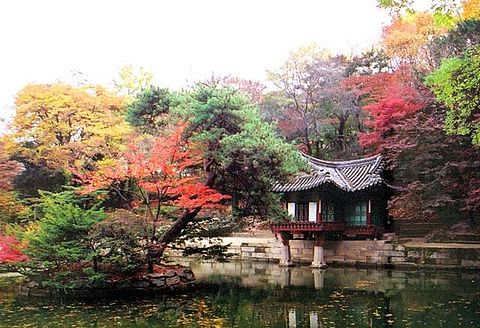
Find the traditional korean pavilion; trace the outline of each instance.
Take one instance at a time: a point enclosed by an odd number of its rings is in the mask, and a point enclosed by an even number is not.
[[[284,205],[291,218],[291,222],[272,225],[272,230],[276,235],[280,234],[284,247],[281,265],[291,265],[289,241],[294,238],[311,239],[315,240],[313,267],[322,267],[326,266],[323,259],[323,242],[327,239],[356,238],[380,238],[383,232],[388,218],[387,207],[388,190],[383,179],[384,163],[380,155],[349,161],[326,161],[304,155],[310,167],[310,172],[300,175],[285,183],[278,183],[274,185],[273,192],[282,193]]]

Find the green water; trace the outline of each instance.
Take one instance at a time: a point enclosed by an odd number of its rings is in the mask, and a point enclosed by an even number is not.
[[[0,277],[0,327],[246,327],[464,327],[480,327],[480,272],[419,272],[330,268],[326,270],[316,270],[306,267],[280,268],[276,265],[256,262],[232,262],[228,263],[190,263],[200,284],[188,293],[163,296],[121,296],[84,299],[49,299],[27,298],[17,294],[19,279],[12,277]]]

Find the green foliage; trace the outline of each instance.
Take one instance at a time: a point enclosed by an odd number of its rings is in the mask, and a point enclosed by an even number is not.
[[[144,245],[152,229],[152,225],[147,225],[144,219],[125,210],[118,210],[113,213],[109,214],[107,218],[95,224],[90,231],[89,236],[97,249],[102,250],[98,257],[99,262],[109,267],[109,271],[117,271],[128,274],[134,272],[146,263],[145,258],[146,250]]]
[[[459,1],[455,0],[429,0],[431,10],[436,17],[437,23],[451,26],[454,22],[460,11],[460,5]],[[397,16],[401,15],[405,13],[411,13],[415,12],[414,6],[417,1],[413,0],[377,0],[377,7],[388,10],[391,16]]]
[[[243,118],[241,113],[255,106],[246,98],[239,94],[238,91],[228,88],[223,88],[200,84],[193,90],[183,95],[183,99],[180,106],[177,107],[175,112],[181,117],[189,122],[187,132],[192,139],[196,141],[204,142],[208,144],[208,151],[217,151],[221,146],[217,143],[226,136],[238,133],[242,130]],[[207,153],[207,157],[214,153]]]
[[[48,168],[50,167],[35,164],[23,159],[18,160],[23,163],[25,170],[14,178],[14,189],[24,198],[32,198],[39,197],[39,190],[43,190],[53,192],[59,192],[62,190],[62,186],[67,185],[69,180],[66,174],[63,170]]]
[[[480,144],[480,121],[479,117],[480,111],[480,47],[477,46],[469,50],[463,58],[451,58],[444,61],[437,71],[433,72],[426,80],[426,84],[431,87],[438,100],[446,105],[449,109],[446,116],[445,126],[446,131],[451,134],[466,135],[471,136],[473,144]]]
[[[122,93],[126,94],[128,98],[129,97],[134,96],[143,90],[144,90],[151,84],[153,76],[150,72],[146,71],[143,67],[136,69],[130,65],[121,68],[118,74],[120,79],[114,81],[116,89]]]
[[[154,134],[163,128],[168,123],[168,114],[172,101],[172,96],[168,89],[163,89],[152,86],[141,91],[133,101],[127,106],[126,120],[140,131],[147,133]]]
[[[10,191],[0,191],[0,233],[3,229],[3,226],[7,224],[18,224],[24,222],[28,220],[31,214],[28,208],[23,201],[19,198],[17,193]]]
[[[59,193],[53,193],[41,191],[38,205],[43,217],[37,222],[28,227],[21,235],[22,242],[26,242],[28,246],[24,252],[30,259],[26,266],[31,270],[24,271],[27,275],[32,277],[44,286],[56,288],[67,288],[80,287],[102,277],[98,273],[93,274],[89,266],[96,259],[97,253],[95,246],[89,237],[89,233],[94,224],[104,219],[105,215],[98,203],[88,206],[92,199],[80,199],[71,190]]]
[[[389,71],[390,67],[389,61],[390,60],[383,50],[377,50],[372,48],[372,49],[361,54],[353,57],[347,67],[345,71],[345,76],[368,75],[373,75],[378,73],[383,72]]]
[[[344,81],[347,74],[351,74],[357,67],[352,67],[344,56],[333,56],[326,50],[319,48],[316,44],[305,47],[301,47],[295,52],[291,53],[283,65],[276,70],[268,72],[268,78],[278,89],[280,94],[284,99],[271,97],[265,109],[277,109],[276,121],[279,129],[286,138],[298,144],[304,152],[311,156],[325,158],[332,157],[336,158],[351,157],[358,151],[356,134],[361,125],[358,119],[360,111],[356,94],[345,88]],[[279,102],[276,106],[271,103],[276,100]],[[378,63],[371,63],[374,67]],[[381,60],[377,58],[373,60]]]
[[[216,177],[215,188],[221,192],[232,196],[234,208],[240,212],[235,213],[239,215],[259,214],[266,217],[274,211],[274,207],[279,204],[278,199],[270,191],[272,185],[275,181],[285,179],[305,167],[303,160],[295,149],[276,134],[274,126],[263,121],[260,116],[258,108],[247,98],[232,89],[206,85],[198,85],[196,89],[187,95],[183,104],[177,108],[177,113],[190,123],[187,129],[187,133],[193,140],[200,141],[206,144],[205,156],[210,162]]]
[[[257,110],[253,108],[245,112],[245,122],[243,126],[243,130],[239,133],[225,137],[222,142],[222,148],[219,152],[218,161],[220,165],[221,175],[220,182],[228,193],[237,201],[235,209],[239,211],[240,216],[254,214],[266,217],[271,216],[280,202],[275,195],[269,192],[273,183],[278,180],[284,180],[296,173],[301,169],[306,169],[305,164],[293,146],[287,143],[275,133],[273,125],[267,124],[260,119]]]
[[[461,57],[468,48],[473,47],[480,44],[480,19],[468,19],[470,20],[460,21],[453,29],[449,30],[447,34],[436,37],[429,43],[428,47],[436,67],[440,66],[442,60],[451,57]]]
[[[377,7],[389,10],[391,15],[399,15],[402,10],[406,10],[408,8],[413,4],[413,0],[377,0]]]
[[[194,255],[199,256],[203,259],[214,259],[218,261],[226,261],[231,255],[227,253],[229,245],[224,245],[221,236],[225,236],[239,228],[239,221],[230,215],[225,216],[223,213],[218,213],[214,216],[201,218],[189,223],[179,236],[175,240],[174,248],[181,248],[184,256],[189,256]]]

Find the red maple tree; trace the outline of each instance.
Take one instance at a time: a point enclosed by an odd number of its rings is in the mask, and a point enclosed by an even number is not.
[[[370,148],[374,152],[382,152],[385,147],[385,139],[392,134],[395,124],[399,121],[415,113],[426,106],[431,100],[431,96],[429,92],[424,89],[418,87],[412,71],[409,67],[403,67],[393,72],[382,72],[369,76],[357,76],[350,78],[345,82],[346,86],[355,90],[363,100],[364,103],[363,110],[367,112],[369,116],[365,123],[371,130],[360,135],[359,140],[361,145],[366,148]]]
[[[201,144],[187,141],[181,138],[186,125],[179,125],[167,136],[157,137],[149,147],[143,147],[137,144],[130,144],[127,152],[113,163],[94,172],[88,172],[80,175],[84,186],[82,192],[87,193],[106,187],[114,189],[124,200],[132,199],[130,203],[132,208],[139,208],[143,205],[146,209],[145,214],[147,221],[153,225],[153,230],[150,240],[149,252],[152,257],[160,257],[168,244],[184,228],[182,219],[187,217],[185,225],[203,209],[210,208],[223,208],[224,206],[221,202],[230,198],[230,196],[221,194],[203,182],[200,173],[203,161]],[[179,225],[178,229],[169,229],[168,236],[163,235],[158,241],[156,235],[157,222],[162,219],[161,214],[161,209],[165,204],[178,208],[182,214],[173,226]],[[122,189],[126,180],[135,187],[128,190]],[[129,197],[132,190],[136,193],[134,198]],[[150,261],[149,268],[153,267]]]
[[[132,207],[138,207],[144,204],[147,208],[147,215],[157,221],[159,213],[155,208],[163,205],[172,205],[183,209],[208,208],[215,208],[222,207],[221,201],[230,198],[203,184],[197,172],[202,162],[200,145],[186,142],[181,138],[185,125],[180,125],[167,137],[159,137],[154,140],[152,146],[147,149],[136,144],[130,144],[127,151],[111,165],[95,172],[91,172],[83,175],[84,193],[86,193],[127,180],[138,185],[137,200],[132,203]],[[115,191],[122,193],[117,187]]]
[[[0,263],[19,262],[25,262],[29,258],[21,252],[21,247],[22,249],[20,242],[16,238],[12,236],[0,235]]]

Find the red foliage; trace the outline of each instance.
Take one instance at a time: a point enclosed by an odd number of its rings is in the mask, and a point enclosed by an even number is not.
[[[253,101],[257,103],[261,103],[264,98],[263,93],[266,88],[266,86],[261,83],[257,81],[248,80],[236,77],[229,76],[221,79],[220,83],[225,86],[231,87],[238,90],[244,94],[250,96]]]
[[[371,76],[363,76],[353,77],[347,80],[346,85],[351,88],[355,89],[364,100],[365,104],[363,108],[371,117],[365,122],[367,126],[371,128],[371,131],[361,135],[359,139],[362,146],[371,148],[375,151],[382,151],[384,148],[384,141],[393,130],[395,124],[399,121],[410,116],[422,108],[424,108],[430,99],[429,94],[417,88],[411,71],[407,66],[392,73],[381,72]]]
[[[231,197],[219,193],[202,183],[198,174],[202,161],[201,144],[187,143],[182,137],[185,126],[180,124],[169,136],[156,138],[152,146],[146,150],[135,144],[131,144],[122,158],[118,160],[116,165],[91,173],[83,174],[84,192],[88,192],[109,186],[115,183],[128,180],[134,182],[140,189],[139,195],[141,202],[132,202],[132,206],[139,206],[143,203],[151,206],[159,203],[177,206],[184,209],[207,208],[219,208],[223,206],[220,202]]]
[[[437,104],[431,104],[411,116],[396,123],[393,128],[395,133],[384,140],[384,147],[389,150],[385,154],[390,167],[393,171],[395,184],[402,187],[400,192],[395,195],[390,203],[390,214],[399,219],[447,219],[453,222],[464,219],[478,217],[480,209],[480,154],[466,136],[447,135],[444,130],[444,120],[446,109]]]
[[[286,108],[283,116],[278,119],[277,125],[283,135],[288,137],[292,139],[298,136],[303,135],[306,128],[308,124],[305,119],[302,118],[299,112],[291,108]]]
[[[15,262],[23,262],[28,260],[28,257],[21,252],[22,247],[20,243],[16,238],[12,236],[8,236],[0,235],[0,263]]]

